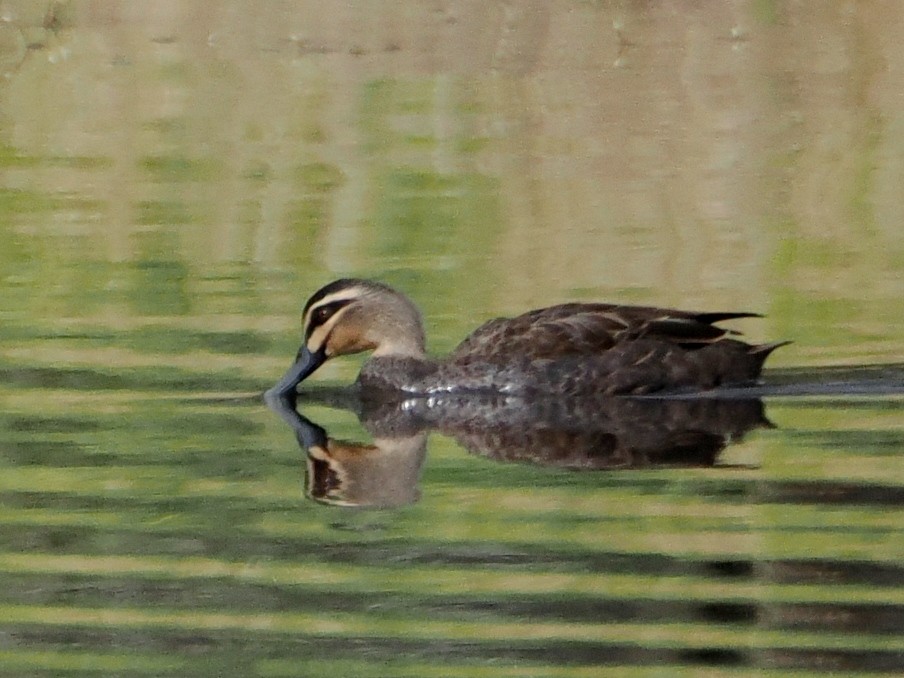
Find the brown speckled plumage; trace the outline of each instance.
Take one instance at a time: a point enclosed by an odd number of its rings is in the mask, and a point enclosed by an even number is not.
[[[432,360],[425,354],[421,317],[410,300],[388,286],[364,280],[344,279],[322,288],[306,303],[304,317],[305,340],[296,363],[273,391],[287,394],[329,357],[371,349],[375,353],[364,365],[357,381],[362,388],[416,394],[494,392],[518,395],[600,395],[644,394],[669,389],[706,389],[756,380],[769,353],[783,342],[752,346],[733,337],[738,333],[714,325],[720,321],[755,316],[749,313],[698,313],[650,307],[589,303],[569,303],[531,311],[512,318],[498,318],[482,324],[444,360]]]

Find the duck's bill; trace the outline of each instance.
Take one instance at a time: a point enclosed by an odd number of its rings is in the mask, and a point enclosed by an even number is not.
[[[297,385],[309,376],[325,361],[326,357],[323,350],[312,353],[306,346],[302,346],[298,353],[296,360],[279,382],[267,391],[268,395],[284,396],[294,394]]]

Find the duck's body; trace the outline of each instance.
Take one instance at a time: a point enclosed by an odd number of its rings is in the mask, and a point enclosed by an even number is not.
[[[569,303],[536,310],[511,318],[498,318],[481,325],[442,361],[427,357],[421,315],[408,298],[384,284],[346,278],[327,285],[312,296],[304,308],[305,340],[293,366],[273,391],[286,395],[326,360],[337,355],[374,350],[357,379],[363,389],[418,394],[479,391],[523,395],[545,394],[554,396],[643,394],[669,389],[708,389],[722,384],[755,381],[768,354],[780,344],[750,345],[729,336],[736,333],[714,326],[717,321],[754,316],[750,313],[695,313],[662,308],[585,303]]]

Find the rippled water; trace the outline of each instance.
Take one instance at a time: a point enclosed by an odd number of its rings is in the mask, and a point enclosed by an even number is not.
[[[895,5],[863,3],[631,6],[561,0],[484,6],[480,3],[269,3],[4,3],[0,9],[0,530],[0,675],[306,676],[785,676],[898,674],[904,671],[904,196],[900,188],[903,11]],[[333,388],[353,382],[360,360],[333,360],[308,381],[298,407],[311,429],[265,406],[260,394],[282,374],[298,345],[300,307],[310,292],[342,274],[376,277],[404,289],[424,310],[432,352],[446,352],[483,319],[562,301],[598,299],[767,314],[737,324],[752,340],[794,340],[774,354],[762,388],[722,396],[762,398],[761,404],[722,406],[736,439],[723,445],[698,423],[682,458],[627,457],[596,429],[571,428],[567,437],[534,435],[526,422],[484,437],[445,416],[410,408],[429,428],[352,407]],[[334,506],[360,470],[388,500],[371,509]],[[658,423],[692,405],[636,405]]]

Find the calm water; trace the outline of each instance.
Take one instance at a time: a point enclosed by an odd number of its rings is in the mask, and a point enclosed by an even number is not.
[[[904,171],[903,10],[894,3],[613,3],[563,0],[515,3],[199,3],[0,2],[0,492],[0,674],[11,676],[698,676],[871,675],[904,673]],[[754,340],[793,339],[771,359],[761,407],[772,426],[754,425],[707,464],[623,464],[619,470],[575,471],[544,458],[444,430],[390,435],[379,420],[309,398],[299,405],[324,450],[404,467],[394,507],[354,509],[313,501],[317,465],[299,448],[298,433],[259,397],[282,373],[297,349],[300,306],[311,291],[343,274],[376,277],[406,290],[424,310],[432,350],[442,354],[485,318],[570,299],[602,299],[767,314],[737,325]],[[315,395],[354,379],[360,360],[328,363],[310,383]]]

